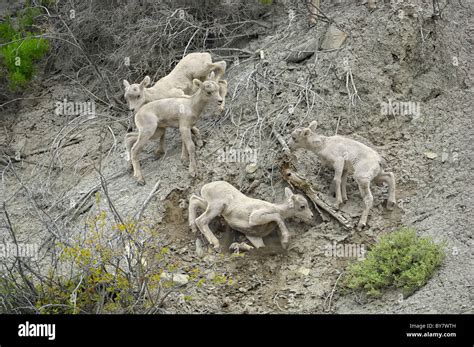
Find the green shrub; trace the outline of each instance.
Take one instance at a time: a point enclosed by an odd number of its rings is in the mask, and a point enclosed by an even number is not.
[[[161,246],[161,232],[136,221],[130,217],[118,223],[101,208],[86,220],[85,234],[77,235],[66,244],[58,243],[51,249],[53,265],[40,275],[28,273],[27,269],[0,263],[0,271],[9,268],[8,276],[0,277],[0,313],[76,314],[81,313],[156,313],[162,308],[170,293],[180,296],[188,303],[192,301],[191,294],[197,290],[202,291],[211,288],[232,286],[236,281],[227,274],[216,273],[212,280],[200,267],[184,263],[179,255],[174,253],[169,247]],[[175,281],[175,276],[186,276],[187,283]],[[100,194],[96,194],[96,204],[100,205]]]
[[[430,237],[418,237],[414,229],[407,228],[402,229],[384,236],[380,240],[367,254],[365,260],[352,264],[348,267],[345,285],[349,289],[365,291],[370,296],[377,297],[381,295],[384,288],[393,287],[401,289],[405,297],[410,295],[427,283],[435,271],[441,264],[445,256],[443,246],[434,243]]]
[[[35,61],[40,60],[47,52],[49,48],[48,41],[42,38],[34,37],[38,35],[30,31],[35,19],[42,11],[37,8],[27,8],[19,13],[15,24],[9,16],[4,22],[0,24],[0,44],[7,44],[1,47],[0,52],[1,60],[6,69],[9,85],[12,90],[17,90],[26,86],[36,72]]]

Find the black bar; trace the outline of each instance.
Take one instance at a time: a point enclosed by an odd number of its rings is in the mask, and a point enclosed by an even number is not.
[[[473,346],[473,315],[205,315],[16,315],[0,315],[0,347],[21,346],[66,346],[82,344],[88,346],[117,344],[122,345],[129,343],[136,347],[149,341],[158,346],[180,346],[187,342],[196,345],[218,344],[224,346],[231,344],[243,345],[261,343],[262,347],[274,342],[281,344],[287,342],[294,346],[299,344],[325,346],[330,344],[339,345],[345,343],[351,346],[403,346]],[[38,324],[55,324],[55,339],[50,341],[47,337],[18,336],[20,324],[27,324]],[[438,333],[445,334],[455,334],[455,336],[433,336]],[[407,334],[421,334],[422,336],[407,336]]]

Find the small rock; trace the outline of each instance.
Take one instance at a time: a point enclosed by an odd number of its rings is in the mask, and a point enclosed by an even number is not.
[[[226,297],[226,298],[223,299],[222,306],[224,308],[228,307],[232,302],[232,300],[231,299]]]
[[[198,238],[197,237],[195,244],[196,249],[196,253],[198,257],[202,258],[202,257],[204,253],[202,246],[202,241]]]
[[[216,257],[213,255],[206,255],[203,259],[207,264],[211,264],[215,263]]]
[[[303,274],[301,275],[305,276],[309,275],[310,271],[310,269],[303,267],[301,267],[298,271],[298,273]]]
[[[253,164],[248,164],[245,169],[245,171],[249,174],[250,174],[254,173],[257,169],[257,165],[252,163]]]
[[[432,159],[432,160],[438,157],[438,155],[436,153],[432,152],[428,152],[430,151],[424,153],[424,154],[428,159]]]
[[[348,35],[344,32],[340,30],[335,26],[331,25],[328,29],[322,42],[320,48],[322,50],[327,50],[336,49],[340,48],[345,41]]]
[[[184,274],[172,274],[165,272],[164,271],[161,275],[161,279],[168,281],[171,281],[176,284],[180,285],[184,285],[188,283],[189,281],[189,276]]]
[[[441,160],[443,163],[447,161],[449,156],[447,152],[443,152],[441,156]]]
[[[244,242],[238,243],[239,242],[234,242],[229,246],[229,250],[231,250],[235,252],[235,253],[239,253],[241,251],[248,251],[254,248],[254,247],[249,245]]]

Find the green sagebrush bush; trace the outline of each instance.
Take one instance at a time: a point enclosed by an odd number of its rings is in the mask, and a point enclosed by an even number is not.
[[[31,266],[19,268],[22,264],[16,263],[15,267],[8,265],[9,270],[6,276],[0,277],[0,313],[76,314],[81,313],[159,313],[171,293],[181,296],[186,303],[193,300],[192,294],[198,291],[205,291],[209,288],[232,286],[236,281],[227,274],[215,274],[214,278],[209,278],[202,267],[183,262],[180,256],[162,243],[159,230],[140,223],[131,217],[126,218],[123,222],[117,222],[101,208],[86,219],[85,234],[76,236],[66,244],[58,241],[51,253],[53,258],[52,265],[42,274],[27,271]],[[175,280],[176,276],[186,277],[186,283]],[[100,206],[101,196],[96,193],[96,203]]]
[[[377,244],[367,253],[366,258],[362,261],[350,264],[347,270],[347,276],[345,280],[345,286],[350,289],[364,291],[370,296],[377,297],[381,295],[384,288],[393,287],[401,289],[406,298],[427,283],[444,259],[445,254],[443,245],[435,244],[431,237],[418,237],[414,229],[410,228],[403,228],[395,232],[383,236]]]
[[[25,87],[34,75],[36,71],[35,62],[43,58],[48,51],[49,47],[48,41],[40,37],[34,37],[38,35],[31,31],[34,20],[42,11],[37,8],[28,8],[20,12],[15,22],[9,17],[2,23],[0,23],[0,44],[2,44],[0,51],[0,57],[6,73],[10,89],[14,91]]]

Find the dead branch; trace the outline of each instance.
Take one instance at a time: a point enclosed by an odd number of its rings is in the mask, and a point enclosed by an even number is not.
[[[349,230],[354,228],[350,217],[346,213],[337,210],[314,190],[312,186],[307,182],[306,178],[298,174],[295,169],[294,165],[291,164],[289,160],[284,160],[280,168],[281,173],[283,177],[291,186],[303,191],[306,195],[313,203],[317,207],[319,207],[329,214],[334,218],[345,228]]]
[[[154,195],[158,188],[161,182],[161,180],[158,180],[154,186],[150,193],[144,202],[142,207],[139,212],[138,211],[134,219],[138,222],[140,220],[142,215],[148,204]]]

